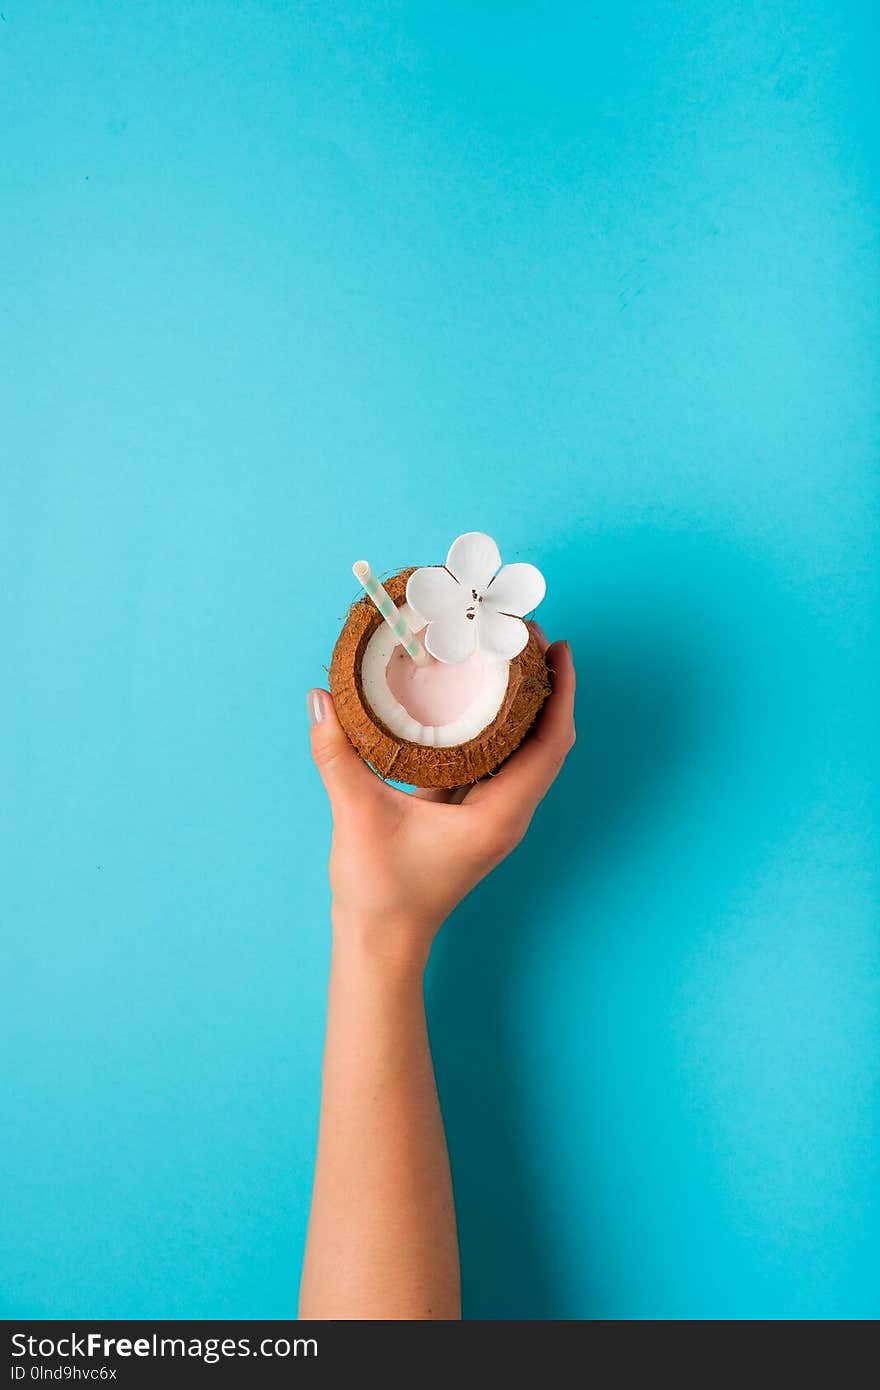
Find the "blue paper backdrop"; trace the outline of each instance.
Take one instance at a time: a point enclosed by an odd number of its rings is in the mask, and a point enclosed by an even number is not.
[[[580,670],[579,745],[526,844],[448,924],[429,979],[433,1035],[456,1181],[469,1315],[582,1318],[863,1317],[878,1315],[878,985],[875,692],[878,116],[873,6],[844,3],[323,3],[4,0],[0,25],[2,437],[2,887],[5,1081],[0,1278],[6,1316],[272,1317],[293,1311],[314,1151],[327,958],[327,807],[308,758],[303,692],[321,679],[362,552],[380,569],[440,560],[457,532],[480,527],[547,572],[546,629],[571,638]]]

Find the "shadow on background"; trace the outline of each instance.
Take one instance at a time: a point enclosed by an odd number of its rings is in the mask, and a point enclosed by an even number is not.
[[[453,1168],[463,1268],[465,1317],[556,1318],[567,1302],[554,1258],[552,1234],[537,1207],[541,1174],[532,1171],[523,1143],[524,1099],[515,1063],[519,989],[536,936],[546,952],[554,951],[553,935],[572,931],[572,912],[554,911],[554,900],[569,891],[574,876],[589,883],[629,836],[683,751],[691,679],[687,660],[654,634],[638,640],[631,631],[625,638],[571,637],[578,668],[577,745],[518,852],[465,900],[435,945],[428,985],[432,1043]]]

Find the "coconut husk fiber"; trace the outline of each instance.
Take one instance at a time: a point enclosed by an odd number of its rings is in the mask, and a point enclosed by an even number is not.
[[[333,652],[329,676],[330,689],[341,725],[357,751],[381,776],[424,788],[451,788],[469,784],[495,771],[520,744],[530,729],[551,689],[546,663],[533,634],[522,653],[511,661],[508,688],[496,717],[479,735],[460,745],[445,748],[429,747],[399,738],[386,727],[365,700],[361,677],[361,661],[368,642],[384,619],[366,595],[352,605]],[[412,566],[383,582],[393,601],[402,606]]]

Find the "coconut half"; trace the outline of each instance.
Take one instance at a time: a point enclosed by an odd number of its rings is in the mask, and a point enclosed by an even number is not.
[[[508,662],[488,661],[477,653],[459,665],[432,664],[419,669],[401,649],[373,603],[366,596],[353,604],[335,647],[330,668],[330,687],[339,720],[357,752],[383,776],[420,787],[449,788],[469,784],[492,772],[518,747],[534,722],[551,689],[546,664],[533,635],[520,655]],[[385,581],[385,588],[411,625],[419,626],[418,616],[406,604],[406,584],[411,568]]]

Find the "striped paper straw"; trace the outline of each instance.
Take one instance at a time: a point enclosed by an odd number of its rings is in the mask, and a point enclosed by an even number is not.
[[[429,664],[429,656],[382,585],[371,570],[368,562],[361,560],[352,565],[353,573],[365,590],[394,634],[397,640],[416,664],[423,666]]]

